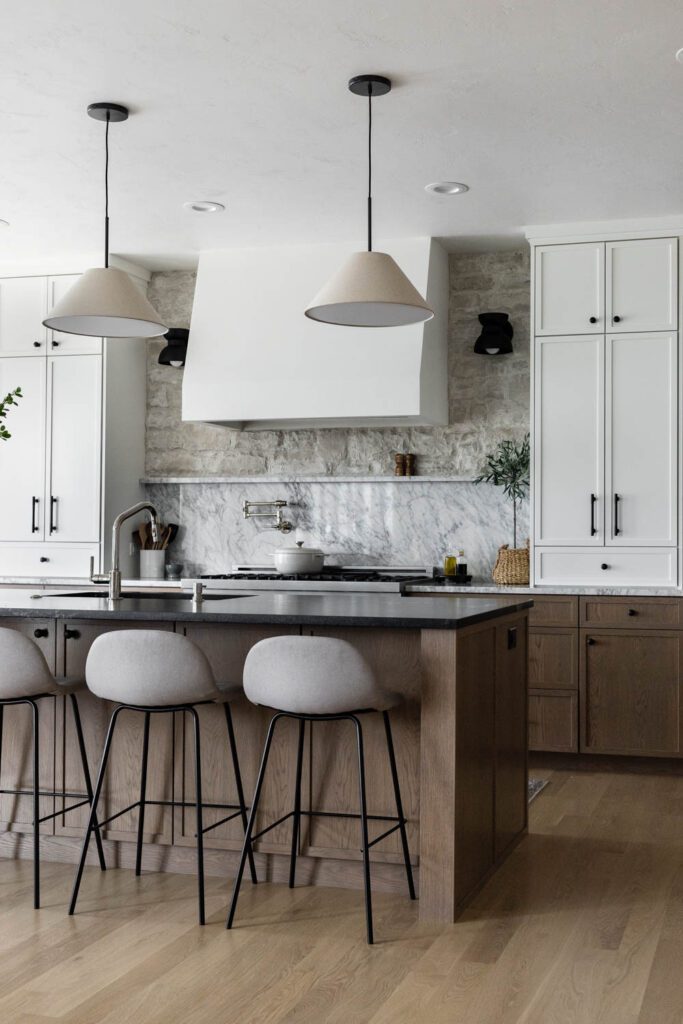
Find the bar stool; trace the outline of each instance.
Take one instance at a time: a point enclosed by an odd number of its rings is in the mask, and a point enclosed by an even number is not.
[[[246,831],[247,816],[233,724],[229,703],[243,693],[241,687],[216,682],[206,655],[185,636],[161,630],[121,630],[103,634],[94,641],[86,661],[86,679],[89,690],[98,697],[118,704],[111,717],[97,777],[90,818],[84,838],[68,914],[74,914],[91,835],[96,829],[96,811],[102,790],[114,732],[120,714],[125,710],[144,714],[144,723],[139,800],[99,822],[99,829],[134,808],[139,807],[135,875],[140,876],[145,812],[146,806],[195,807],[196,821],[199,922],[205,925],[203,835],[240,815]],[[195,802],[146,799],[146,788],[151,714],[185,712],[192,717],[194,728],[195,781]],[[238,804],[204,804],[202,797],[200,729],[197,705],[221,704],[224,709],[238,800]],[[209,826],[203,825],[203,811],[205,807],[235,811]],[[257,882],[253,853],[249,858],[252,881]]]
[[[335,638],[304,636],[282,636],[262,640],[249,651],[244,668],[244,690],[251,703],[272,707],[277,712],[271,720],[265,743],[226,927],[232,928],[246,859],[252,854],[254,842],[262,835],[291,817],[293,821],[289,883],[291,889],[294,885],[301,815],[353,818],[360,820],[363,861],[367,940],[370,945],[374,942],[369,853],[371,847],[399,829],[410,898],[416,899],[390,722],[388,710],[401,702],[401,696],[381,689],[370,667],[358,650],[349,643]],[[301,783],[306,722],[352,721],[356,733],[359,771],[360,814],[338,814],[334,813],[301,809]],[[283,717],[299,720],[294,809],[257,833],[253,830],[271,745],[276,725]],[[371,815],[367,813],[363,735],[359,715],[376,711],[382,713],[397,816]],[[369,840],[368,821],[383,821],[396,823],[373,840]]]
[[[93,794],[77,698],[78,691],[86,688],[83,680],[58,678],[53,675],[42,652],[31,639],[11,628],[0,627],[0,772],[5,707],[24,704],[30,707],[32,715],[32,744],[33,784],[31,790],[13,789],[0,789],[0,794],[17,796],[32,795],[32,805],[34,888],[34,909],[40,909],[39,827],[42,822],[54,819],[85,805],[91,805]],[[83,774],[86,798],[82,800],[82,794],[68,793],[58,794],[68,799],[79,799],[78,803],[40,817],[40,796],[50,796],[55,800],[58,795],[53,787],[51,792],[40,791],[39,701],[46,697],[54,697],[67,694],[71,704]],[[91,815],[101,870],[106,869],[99,824],[95,815]]]

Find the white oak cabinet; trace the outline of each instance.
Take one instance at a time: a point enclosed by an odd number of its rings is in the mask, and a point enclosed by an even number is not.
[[[674,586],[678,583],[679,504],[678,497],[679,431],[678,238],[644,238],[535,245],[533,306],[535,324],[533,397],[533,487],[534,579],[537,584],[573,584]]]

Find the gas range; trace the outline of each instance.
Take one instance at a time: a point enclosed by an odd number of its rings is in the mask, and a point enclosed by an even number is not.
[[[316,574],[280,574],[270,566],[235,565],[229,573],[206,574],[182,581],[183,587],[191,587],[196,580],[201,581],[205,590],[217,591],[248,590],[379,592],[400,593],[407,584],[426,583],[432,581],[432,570],[424,566],[372,566],[350,565],[325,566],[321,572]]]

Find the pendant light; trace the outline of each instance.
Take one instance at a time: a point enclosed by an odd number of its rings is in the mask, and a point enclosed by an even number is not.
[[[88,105],[87,112],[90,117],[106,123],[105,136],[105,209],[104,232],[104,267],[86,270],[53,309],[43,323],[48,328],[70,334],[115,338],[149,338],[164,335],[168,328],[143,294],[124,271],[109,266],[109,220],[108,211],[109,123],[126,121],[130,113],[126,107],[115,103],[101,102]]]
[[[325,323],[357,327],[390,327],[424,322],[432,318],[434,313],[391,256],[385,253],[373,251],[372,244],[372,99],[386,94],[391,90],[391,81],[383,76],[367,74],[351,78],[348,85],[350,92],[368,98],[368,190],[367,207],[368,239],[367,252],[354,252],[317,295],[305,313],[308,318]]]

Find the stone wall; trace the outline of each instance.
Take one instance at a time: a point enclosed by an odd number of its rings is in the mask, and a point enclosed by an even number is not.
[[[293,478],[303,475],[391,474],[395,450],[415,451],[420,474],[473,477],[481,470],[484,453],[503,437],[521,437],[529,428],[529,251],[525,251],[450,256],[449,367],[449,425],[445,427],[363,428],[241,432],[225,427],[181,422],[181,371],[156,363],[162,343],[148,342],[148,393],[146,467],[148,476],[277,475]],[[189,327],[195,278],[191,272],[155,273],[149,288],[149,298],[167,322],[178,327]],[[513,354],[503,357],[482,357],[471,350],[479,331],[477,313],[485,311],[508,311],[514,327]]]

